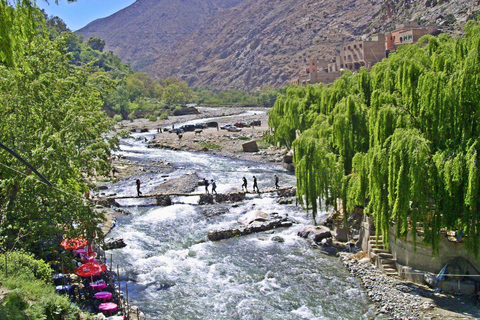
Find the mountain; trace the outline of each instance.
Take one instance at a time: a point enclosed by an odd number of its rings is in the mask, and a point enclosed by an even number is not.
[[[236,6],[244,0],[138,0],[131,5],[108,17],[95,20],[76,32],[86,38],[95,35],[106,41],[105,50],[110,51],[121,58],[123,62],[128,62],[136,70],[142,70],[153,62],[161,53],[170,49],[175,43],[189,35],[205,24],[207,20],[218,12]]]
[[[310,59],[331,59],[338,53],[340,44],[365,35],[392,30],[395,24],[413,20],[439,24],[444,31],[451,32],[460,29],[468,17],[479,11],[480,0],[312,0],[164,0],[138,0],[132,5],[107,18],[95,21],[77,32],[87,37],[94,34],[106,40],[106,50],[111,50],[126,62],[131,62],[133,69],[144,71],[155,77],[176,77],[187,81],[190,85],[223,88],[241,88],[247,90],[255,90],[266,84],[274,86],[284,85],[289,79],[302,70]]]

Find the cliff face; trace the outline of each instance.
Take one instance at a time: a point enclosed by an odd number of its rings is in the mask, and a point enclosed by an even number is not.
[[[253,90],[265,84],[276,86],[284,85],[286,81],[305,68],[310,59],[331,59],[337,54],[341,43],[352,40],[362,35],[392,30],[395,24],[413,20],[439,24],[446,31],[456,30],[462,26],[467,18],[479,10],[480,0],[424,0],[420,1],[406,0],[198,0],[139,0],[132,5],[107,18],[95,21],[77,32],[87,37],[94,34],[106,40],[106,50],[111,50],[139,71],[144,71],[156,77],[170,76],[185,79],[190,85],[223,88],[238,88]]]

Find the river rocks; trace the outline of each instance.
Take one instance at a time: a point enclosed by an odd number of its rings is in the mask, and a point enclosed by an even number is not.
[[[280,197],[287,198],[291,198],[296,196],[296,188],[292,187],[292,188],[279,189],[277,192],[277,195]]]
[[[198,184],[199,176],[195,173],[187,174],[177,178],[173,178],[161,184],[155,188],[152,192],[156,194],[161,193],[167,193],[171,194],[176,193],[189,193],[194,191]]]
[[[215,195],[209,194],[201,194],[198,203],[201,205],[218,203],[231,202],[236,202],[243,201],[245,198],[245,194],[240,192],[234,192],[236,193],[214,194]]]
[[[281,243],[285,242],[285,239],[279,236],[273,236],[271,239],[271,241],[273,241]]]
[[[280,216],[276,213],[272,213],[267,221],[263,221],[255,220],[245,219],[245,222],[250,221],[249,223],[233,228],[210,231],[207,236],[207,239],[211,241],[216,241],[230,238],[243,235],[247,235],[252,233],[265,231],[281,227],[290,227],[293,223],[285,217]],[[265,217],[262,212],[259,216]]]
[[[258,211],[252,211],[246,214],[240,218],[239,217],[238,222],[244,225],[248,225],[253,223],[254,222],[262,222],[267,221],[271,219],[270,215],[262,211],[256,210]]]
[[[360,262],[350,258],[353,256],[345,253],[340,255],[343,263],[350,273],[362,281],[369,297],[375,304],[376,313],[388,314],[390,319],[422,319],[422,310],[432,308],[432,303],[423,301],[419,295],[426,295],[420,288],[410,283],[401,281],[387,276],[377,269],[370,263],[365,263],[367,260]]]
[[[323,238],[324,239],[327,238],[332,237],[332,235],[330,231],[331,230],[326,227],[322,226],[318,226],[308,225],[310,226],[305,226],[302,230],[298,232],[298,236],[305,238],[307,238],[316,242],[321,242]]]
[[[258,152],[259,150],[259,149],[255,140],[254,140],[247,142],[243,144],[242,143],[243,152]]]
[[[122,248],[127,246],[123,239],[119,238],[117,239],[111,239],[107,240],[103,246],[103,249],[106,250]]]
[[[171,196],[164,195],[160,195],[155,197],[156,201],[156,204],[159,206],[168,206],[172,205],[172,201],[170,197]]]
[[[277,199],[277,203],[282,205],[291,204],[293,203],[293,199],[289,198],[282,197],[282,198]]]

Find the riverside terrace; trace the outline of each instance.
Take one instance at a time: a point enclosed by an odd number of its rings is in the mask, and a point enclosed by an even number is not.
[[[117,266],[117,272],[114,272],[112,262],[110,265],[104,264],[106,258],[103,250],[99,247],[88,243],[86,239],[78,238],[73,239],[64,239],[60,245],[65,250],[62,254],[61,263],[50,264],[57,273],[52,278],[57,293],[67,295],[72,302],[76,304],[83,310],[92,313],[102,313],[110,319],[128,319],[132,320],[141,319],[143,315],[137,308],[130,305],[128,299],[128,285],[126,288],[126,300],[120,288],[118,265]]]

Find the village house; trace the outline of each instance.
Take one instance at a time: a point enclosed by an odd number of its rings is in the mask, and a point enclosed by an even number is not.
[[[422,36],[429,34],[436,34],[438,31],[438,27],[432,24],[428,25],[422,25],[417,22],[410,22],[407,23],[396,25],[396,30],[392,31],[390,34],[386,34],[385,47],[388,57],[388,54],[395,51],[400,45],[405,44],[409,44],[417,42]]]
[[[325,84],[332,83],[341,76],[341,71],[347,69],[354,72],[360,69],[361,67],[370,68],[376,63],[387,57],[389,53],[394,52],[400,45],[404,44],[415,43],[423,36],[427,34],[435,34],[439,31],[436,25],[422,25],[417,22],[410,22],[397,25],[395,30],[388,34],[375,34],[366,39],[343,44],[340,49],[340,54],[330,62],[323,60],[311,60],[304,73],[296,76],[289,81],[290,83],[304,86],[308,84],[324,83]]]

